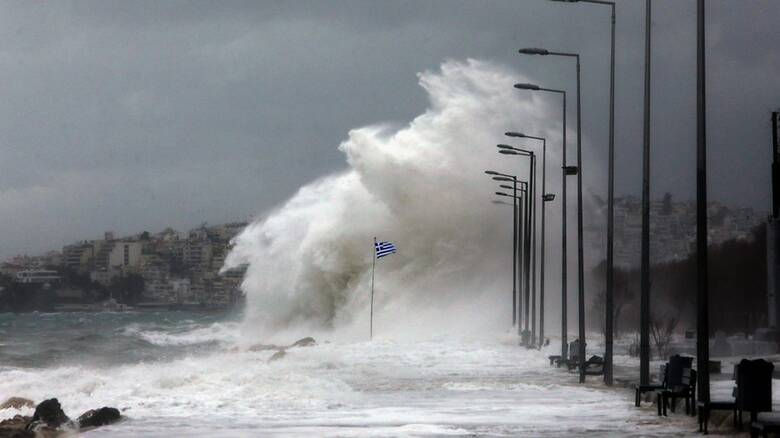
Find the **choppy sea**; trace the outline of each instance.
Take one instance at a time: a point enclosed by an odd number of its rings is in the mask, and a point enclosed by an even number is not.
[[[453,339],[443,336],[422,340],[397,340],[381,337],[372,341],[338,342],[321,333],[315,346],[288,349],[284,358],[268,362],[274,350],[250,351],[240,316],[175,312],[108,312],[102,313],[0,314],[0,399],[16,395],[37,401],[57,397],[67,414],[75,417],[87,409],[111,405],[123,411],[125,421],[87,433],[96,436],[616,436],[678,436],[694,434],[694,421],[678,416],[658,420],[652,407],[634,409],[630,390],[606,389],[596,381],[584,386],[577,385],[575,375],[549,367],[546,356],[556,350],[554,344],[547,352],[519,348],[508,333],[469,339]],[[0,420],[33,410],[0,409]]]

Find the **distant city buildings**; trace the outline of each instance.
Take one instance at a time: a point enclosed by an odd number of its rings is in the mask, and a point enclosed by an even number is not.
[[[689,256],[695,249],[696,235],[696,205],[694,201],[675,202],[668,193],[663,199],[650,202],[650,257],[653,264],[683,259]],[[638,266],[640,260],[642,224],[641,215],[641,202],[636,196],[615,197],[614,212],[615,239],[614,254],[615,266],[628,267]],[[765,222],[765,218],[749,208],[730,208],[718,202],[709,202],[708,207],[708,241],[710,245],[715,245],[731,239],[750,239],[752,230],[757,226]],[[586,236],[593,251],[605,254],[606,242],[606,231],[599,229],[589,229]]]
[[[213,308],[226,308],[236,303],[241,298],[240,283],[246,268],[236,269],[220,274],[232,238],[247,225],[238,222],[212,226],[203,225],[184,234],[169,228],[157,234],[143,233],[132,236],[116,238],[112,232],[106,232],[102,239],[77,242],[63,247],[62,252],[52,251],[43,256],[17,256],[0,264],[0,273],[14,278],[16,282],[58,284],[69,275],[85,276],[90,280],[109,289],[118,281],[129,276],[137,276],[143,279],[142,304],[155,305],[186,305]],[[73,285],[62,285],[72,293]]]
[[[16,272],[15,278],[15,282],[20,283],[43,284],[57,284],[62,279],[58,272],[54,270],[38,269],[25,269],[20,271]]]

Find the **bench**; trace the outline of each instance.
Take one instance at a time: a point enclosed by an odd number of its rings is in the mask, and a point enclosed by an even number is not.
[[[685,401],[686,415],[696,415],[696,371],[690,368],[683,369],[682,379],[679,384],[670,385],[666,388],[657,391],[657,401],[659,416],[662,412],[665,417],[667,414],[667,404],[671,400],[671,411],[674,412],[677,398],[683,398]]]
[[[743,359],[735,368],[736,386],[733,391],[734,401],[712,401],[708,403],[700,403],[699,427],[706,435],[709,415],[710,410],[721,409],[733,411],[735,426],[741,428],[744,410],[750,413],[751,423],[750,427],[752,435],[760,432],[764,434],[775,430],[777,417],[770,412],[772,408],[772,378],[774,367],[772,363],[762,359],[751,360]],[[700,408],[704,404],[704,411]]]
[[[604,359],[599,356],[595,355],[590,358],[583,364],[584,370],[585,375],[595,376],[604,374]]]
[[[699,401],[697,404],[699,411],[698,421],[699,423],[699,431],[708,434],[708,424],[711,410],[727,410],[733,412],[734,426],[738,427],[737,403],[735,399],[729,400],[712,400],[708,402]]]
[[[750,430],[750,435],[754,438],[759,436],[759,434],[763,437],[768,437],[768,433],[775,433],[780,432],[780,412],[759,412],[756,416],[756,420],[751,423]]]

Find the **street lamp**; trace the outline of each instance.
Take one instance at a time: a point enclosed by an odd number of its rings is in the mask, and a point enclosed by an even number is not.
[[[549,51],[545,49],[535,48],[524,48],[517,51],[521,54],[536,55],[549,55],[550,53]]]
[[[538,90],[542,90],[542,88],[537,85],[525,83],[516,83],[518,84],[514,84],[514,88],[525,90],[531,90],[535,91]]]
[[[518,221],[517,206],[517,201],[514,197],[513,202],[513,251],[512,268],[513,272],[512,289],[512,320],[513,328],[517,323],[517,315],[516,311],[517,305],[517,292],[516,288],[517,282],[517,258],[518,236],[517,219]],[[502,174],[498,172],[486,169],[485,174],[501,178],[505,178],[511,180],[513,183],[512,189],[515,197],[517,194],[517,181],[516,177]]]
[[[579,335],[580,383],[585,381],[584,357],[585,355],[585,323],[584,318],[585,314],[584,299],[584,262],[583,255],[584,251],[583,236],[583,213],[582,190],[582,173],[581,169],[582,163],[581,132],[581,79],[580,56],[576,53],[559,52],[549,51],[545,49],[532,48],[528,49],[521,49],[517,51],[521,54],[536,55],[541,55],[545,56],[550,55],[576,59],[577,111],[577,206],[577,220],[578,234],[577,238],[578,246],[578,281],[579,285],[578,292]]]
[[[525,246],[527,225],[526,215],[528,198],[527,193],[527,183],[520,181],[515,181],[521,185],[515,190],[516,185],[499,185],[503,188],[512,189],[514,193],[521,192],[521,195],[510,195],[500,192],[495,192],[496,195],[508,197],[512,197],[515,204],[516,218],[515,222],[516,250],[513,256],[513,260],[517,260],[515,266],[521,269],[519,277],[522,285],[522,278],[527,277],[527,271],[525,271],[521,259],[524,260],[527,256],[524,251],[519,251],[520,248]],[[516,293],[517,300],[515,302],[513,294],[513,302],[517,303],[514,310],[517,320],[517,335],[522,337],[523,331],[521,321],[523,305],[522,293]],[[507,178],[496,177],[495,180],[503,180]]]
[[[699,400],[707,405],[710,401],[709,356],[709,320],[708,297],[708,267],[707,244],[707,183],[706,150],[707,146],[706,137],[706,50],[705,17],[705,0],[697,0],[697,7],[697,321],[697,368],[699,372]]]
[[[543,153],[542,174],[542,191],[541,224],[540,284],[540,301],[539,312],[540,318],[539,329],[540,333],[539,338],[540,347],[544,342],[544,313],[545,285],[545,238],[546,234],[545,229],[546,221],[545,216],[546,206],[546,202],[550,202],[554,199],[554,195],[548,195],[546,192],[546,139],[542,137],[531,136],[516,132],[506,132],[505,136],[516,138],[527,138],[541,141]]]
[[[525,262],[528,258],[526,250],[526,242],[528,242],[528,234],[530,220],[529,215],[530,210],[529,205],[529,187],[528,182],[519,180],[514,176],[509,175],[505,176],[494,176],[493,180],[501,182],[513,182],[512,188],[514,193],[521,192],[523,196],[514,195],[514,198],[517,203],[516,229],[517,229],[516,261],[519,283],[521,286],[521,290],[516,293],[517,300],[516,304],[518,336],[522,337],[525,336],[521,322],[525,322],[525,332],[528,331],[528,318],[527,311],[528,303],[527,296],[523,302],[523,294],[521,291],[524,286],[527,290],[528,269]],[[523,318],[523,309],[526,309],[526,313],[525,318]],[[501,185],[502,189],[510,186]],[[512,295],[514,300],[515,294]],[[515,192],[515,185],[517,188]]]
[[[535,195],[536,167],[535,154],[531,151],[513,147],[505,144],[498,144],[499,153],[506,155],[518,155],[530,157],[531,162],[529,180],[530,185],[526,199],[527,204],[530,208],[526,210],[526,219],[530,226],[526,228],[525,240],[525,247],[524,268],[525,272],[531,274],[525,276],[525,332],[523,336],[523,343],[527,346],[535,345],[536,333],[535,329],[536,321],[536,217],[536,202]],[[527,339],[529,326],[530,320],[530,339]]]
[[[562,227],[561,250],[561,356],[562,360],[568,359],[567,326],[567,318],[568,314],[567,307],[567,197],[567,185],[566,176],[571,175],[576,175],[577,171],[576,166],[566,166],[566,146],[567,124],[566,91],[557,89],[544,88],[534,84],[522,83],[514,84],[514,87],[519,90],[540,91],[559,94],[562,96],[562,158],[561,162],[562,176],[561,229]]]
[[[610,6],[611,10],[611,35],[610,68],[609,117],[608,181],[607,234],[606,276],[605,331],[605,353],[604,380],[607,385],[613,385],[613,362],[614,310],[614,110],[615,70],[615,29],[616,25],[615,2],[603,0],[550,0],[555,2],[574,3],[578,2]]]
[[[650,112],[650,103],[651,95],[650,91],[651,59],[651,0],[645,0],[645,56],[643,134],[643,172],[642,195],[642,214],[640,284],[640,385],[649,385],[650,337],[650,243]]]
[[[509,204],[509,203],[503,201],[493,200],[490,202],[497,205],[502,205],[513,206],[513,204]]]

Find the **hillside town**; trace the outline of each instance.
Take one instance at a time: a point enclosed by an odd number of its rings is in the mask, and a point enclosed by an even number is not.
[[[694,252],[696,240],[696,204],[692,201],[675,201],[670,194],[666,194],[662,199],[650,200],[650,251],[651,263],[656,264],[682,260]],[[614,216],[615,230],[614,261],[615,265],[624,268],[639,266],[642,224],[640,199],[633,196],[615,197]],[[742,240],[752,239],[752,231],[758,226],[766,223],[767,217],[756,212],[752,208],[730,207],[720,202],[712,201],[708,203],[708,241],[710,245],[717,245],[731,239]],[[590,228],[586,235],[591,249],[598,254],[604,254],[606,246],[606,234],[602,228]]]
[[[26,293],[43,295],[46,302],[41,305],[31,304],[26,307],[65,310],[84,310],[96,302],[120,308],[148,308],[229,309],[242,300],[242,294],[239,287],[245,268],[239,268],[220,273],[232,240],[247,224],[237,222],[211,226],[204,224],[187,232],[180,232],[170,228],[154,234],[145,231],[136,235],[118,237],[112,232],[105,232],[101,239],[80,241],[64,246],[61,251],[51,251],[39,256],[18,255],[0,264],[0,274],[13,283],[0,290],[0,300],[11,300],[9,288],[28,288]]]
[[[155,233],[145,232],[120,238],[107,230],[100,239],[79,241],[64,246],[61,251],[51,251],[39,256],[18,255],[0,263],[0,276],[17,288],[25,286],[27,295],[38,293],[38,303],[27,303],[25,310],[39,309],[78,310],[92,309],[95,303],[121,308],[224,309],[232,308],[244,298],[239,286],[246,267],[220,272],[232,238],[246,226],[245,221],[216,225],[202,225],[186,232],[180,232],[171,228]],[[653,264],[682,260],[692,253],[695,245],[695,203],[688,201],[675,201],[668,194],[650,204],[651,259]],[[639,198],[627,196],[615,198],[615,266],[629,268],[638,266],[641,237],[641,207]],[[708,207],[710,219],[708,240],[714,245],[730,239],[750,240],[753,229],[765,222],[765,218],[750,208],[733,208],[718,202],[710,202]],[[602,254],[606,244],[604,230],[592,228],[585,233],[593,254]],[[12,299],[8,285],[0,284],[0,309]]]

